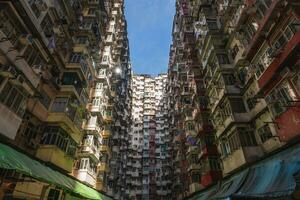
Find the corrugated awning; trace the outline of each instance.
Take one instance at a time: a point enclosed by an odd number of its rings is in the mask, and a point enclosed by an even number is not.
[[[100,193],[94,189],[87,186],[78,181],[67,176],[50,168],[35,160],[30,158],[24,154],[23,154],[8,146],[0,143],[0,168],[15,170],[20,173],[27,175],[36,179],[43,182],[55,185],[70,193],[74,193],[88,199],[103,200],[110,200],[112,199]]]
[[[244,182],[248,174],[248,170],[245,170],[240,173],[231,177],[227,180],[222,183],[221,184],[218,190],[211,198],[212,199],[225,199],[231,196],[239,190]]]
[[[217,189],[217,187],[214,187],[202,193],[198,194],[195,196],[190,199],[192,200],[205,200],[210,199],[211,196],[216,193]]]
[[[218,200],[231,199],[231,197],[246,199],[248,198],[253,199],[259,199],[261,198],[266,199],[289,196],[295,189],[296,185],[294,175],[300,172],[300,145],[296,145],[263,160],[245,170],[242,171],[231,177],[220,182],[211,188],[189,198],[189,200]]]
[[[260,197],[282,197],[290,195],[294,191],[296,184],[294,177],[295,174],[300,171],[300,149],[299,147],[289,151],[283,152],[283,153],[275,157],[257,165],[249,169],[249,174],[242,187],[235,196],[259,198]]]

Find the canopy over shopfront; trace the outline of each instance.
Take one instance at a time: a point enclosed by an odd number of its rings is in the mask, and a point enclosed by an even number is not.
[[[240,172],[223,181],[209,189],[199,193],[188,199],[191,200],[209,200],[242,199],[266,199],[289,196],[294,191],[296,186],[295,175],[300,172],[300,147],[298,144],[297,146],[291,147],[252,166],[247,169]]]
[[[67,192],[75,194],[87,199],[104,200],[110,200],[112,199],[100,193],[94,189],[89,187],[74,179],[67,176],[48,167],[37,161],[32,159],[25,155],[4,144],[0,143],[0,168],[15,170],[20,173],[24,174],[46,183],[52,184],[56,186],[61,188]]]

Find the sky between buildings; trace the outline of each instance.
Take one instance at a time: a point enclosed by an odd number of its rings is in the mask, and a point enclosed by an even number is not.
[[[169,47],[171,43],[171,36],[173,19],[175,12],[175,0],[125,0],[125,12],[128,25],[128,33],[131,57],[131,62],[133,67],[134,73],[143,74],[149,74],[154,76],[160,73],[166,73],[167,71],[169,56]]]

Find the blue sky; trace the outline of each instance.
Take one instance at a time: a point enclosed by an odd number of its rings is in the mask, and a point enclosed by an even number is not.
[[[131,57],[131,62],[133,67],[134,73],[144,73],[154,75],[161,73],[165,73],[167,71],[169,55],[169,47],[171,43],[171,35],[173,18],[175,11],[175,0],[125,0],[125,12],[128,25],[128,33]]]

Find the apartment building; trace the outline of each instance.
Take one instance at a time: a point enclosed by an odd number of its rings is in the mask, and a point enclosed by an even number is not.
[[[127,182],[127,187],[126,191],[129,199],[170,199],[171,190],[170,173],[170,154],[167,152],[171,142],[169,137],[168,126],[166,100],[166,93],[165,93],[167,78],[167,74],[161,74],[154,78],[149,75],[134,75],[132,81],[132,132],[129,134],[131,139],[129,143],[131,148],[128,155],[126,175],[130,177]]]
[[[0,6],[0,80],[1,112],[0,116],[1,156],[0,168],[1,180],[0,198],[39,199],[111,199],[98,191],[104,192],[115,198],[121,195],[118,181],[124,181],[125,177],[119,178],[123,173],[124,167],[121,159],[125,155],[119,150],[127,147],[127,133],[131,127],[130,111],[131,107],[131,70],[127,35],[126,22],[123,12],[123,0],[46,1],[48,0],[17,1],[1,0]]]
[[[204,87],[204,77],[200,67],[201,64],[197,56],[197,51],[196,38],[194,33],[193,14],[188,7],[187,1],[177,1],[176,6],[176,13],[174,17],[173,30],[173,42],[170,49],[170,55],[168,75],[168,99],[170,130],[173,140],[172,156],[173,168],[173,199],[182,199],[222,178],[221,166],[219,161],[220,155],[218,152],[215,139],[215,134],[212,122],[209,116],[208,101],[208,97]]]
[[[227,198],[240,199],[282,199],[299,198],[299,176],[300,166],[294,162],[299,162],[299,67],[299,15],[299,2],[291,0],[284,1],[270,0],[251,1],[199,0],[194,1],[182,0],[177,0],[173,31],[173,43],[170,50],[169,75],[168,89],[169,93],[170,120],[173,139],[173,166],[174,177],[173,192],[177,193],[173,199],[223,199]],[[184,99],[185,92],[189,93],[191,86],[196,84],[194,92],[197,99],[194,103],[192,98]],[[186,123],[186,117],[192,116],[195,109],[199,111],[194,124]],[[192,107],[190,113],[184,118],[182,116],[188,106]],[[190,160],[189,152],[196,150],[196,156]],[[189,176],[191,168],[198,176]],[[203,159],[204,154],[208,160]]]
[[[90,101],[87,108],[89,110],[87,122],[85,124],[85,129],[87,133],[84,138],[78,154],[80,158],[77,163],[78,168],[74,171],[79,179],[88,182],[89,178],[89,174],[93,174],[93,180],[90,184],[100,190],[117,199],[121,197],[121,189],[124,170],[123,163],[125,154],[123,150],[127,147],[127,140],[126,133],[131,129],[131,117],[130,113],[131,105],[131,69],[129,55],[129,49],[127,35],[127,26],[123,11],[124,8],[123,1],[113,1],[110,8],[110,14],[107,22],[107,26],[105,32],[105,38],[100,53],[101,55],[94,61],[95,71],[93,82],[93,87],[90,91]],[[93,163],[91,169],[85,167],[85,162]],[[81,168],[83,165],[84,169]]]

